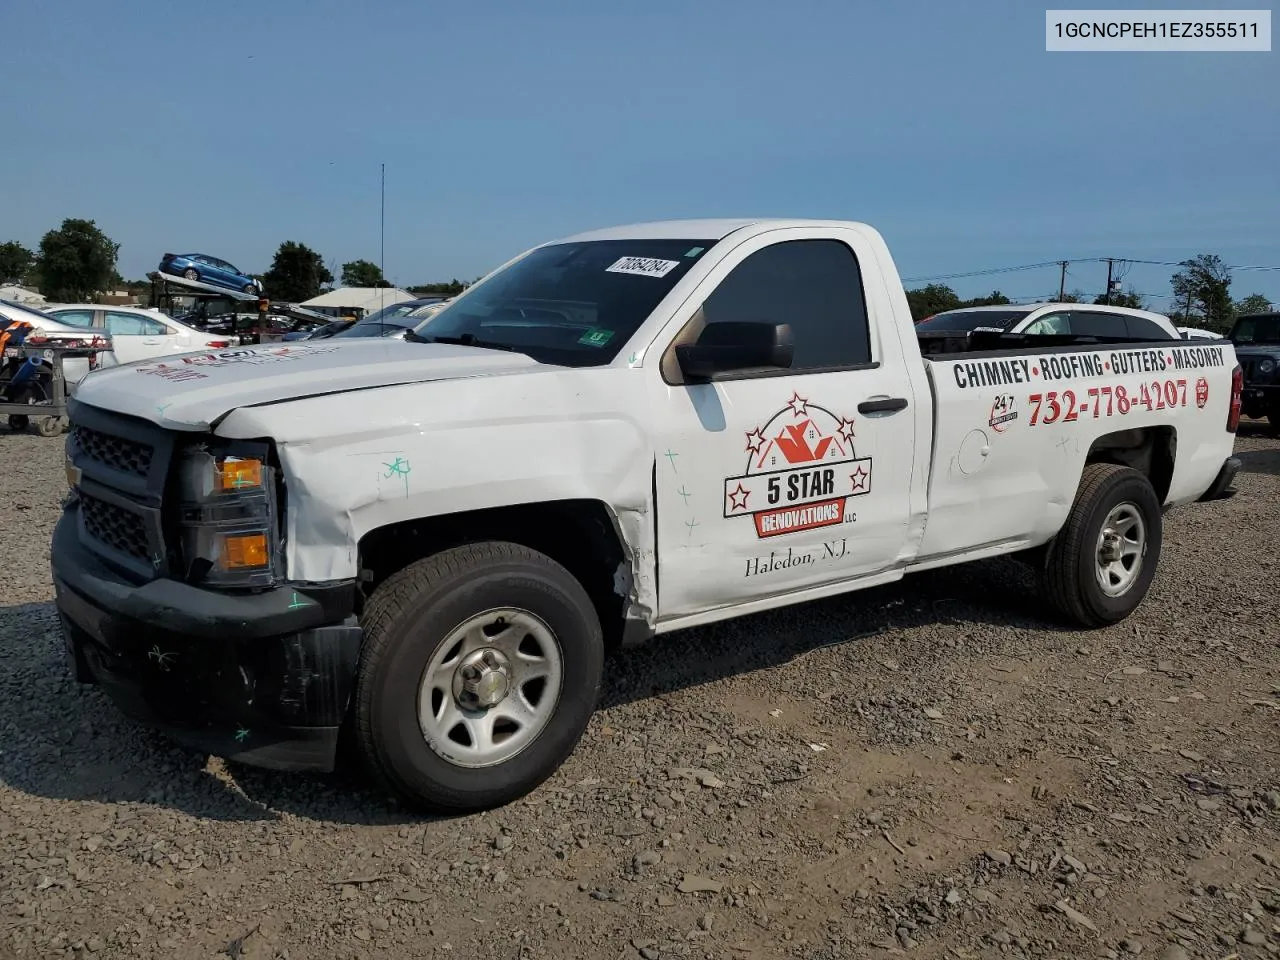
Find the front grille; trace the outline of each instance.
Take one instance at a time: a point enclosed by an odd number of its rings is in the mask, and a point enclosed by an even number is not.
[[[90,536],[119,552],[132,558],[146,562],[150,560],[146,527],[141,517],[129,510],[81,492],[79,497],[85,529]]]
[[[75,443],[86,458],[120,472],[139,477],[146,477],[151,467],[154,450],[150,445],[120,437],[110,435],[82,426],[75,426],[74,431]]]

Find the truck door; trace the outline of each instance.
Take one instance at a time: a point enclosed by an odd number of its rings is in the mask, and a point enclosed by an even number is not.
[[[907,543],[916,437],[910,384],[886,286],[873,247],[855,230],[797,228],[773,231],[744,241],[714,268],[673,322],[680,330],[664,351],[653,381],[656,458],[659,620],[693,616],[725,606],[768,598],[891,570]],[[789,323],[795,340],[792,368],[719,375],[713,382],[686,384],[675,357],[675,344],[695,341],[704,326],[734,319]]]

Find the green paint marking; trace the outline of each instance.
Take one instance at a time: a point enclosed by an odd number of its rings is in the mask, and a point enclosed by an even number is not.
[[[307,605],[307,601],[299,596],[298,592],[294,592],[288,608],[291,610],[305,607]]]
[[[393,463],[389,463],[383,462],[383,466],[388,468],[388,472],[382,475],[384,479],[388,479],[398,476],[403,479],[405,494],[406,498],[408,495],[408,479],[411,469],[409,462],[404,457],[396,457]]]
[[[241,727],[236,730],[234,737],[237,742],[244,742],[249,737],[251,730]]]
[[[673,468],[673,472],[678,472],[675,461],[679,454],[669,449],[664,455],[669,459],[669,460]]]
[[[628,359],[628,363],[633,365],[637,363],[638,359],[638,354],[633,352]]]
[[[685,521],[685,525],[688,529],[688,537],[691,538],[694,529],[701,524],[694,518],[688,521]]]
[[[687,507],[689,499],[692,496],[687,491],[683,485],[677,492],[683,499],[686,507]]]

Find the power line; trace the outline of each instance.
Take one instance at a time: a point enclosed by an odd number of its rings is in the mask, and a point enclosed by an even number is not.
[[[903,283],[926,282],[994,275],[1053,267],[1061,267],[1063,260],[1054,260],[1037,263],[927,276],[906,277],[901,279]],[[1093,257],[1068,259],[1065,263],[1101,263],[1110,261],[1117,264],[1130,265],[1134,264],[1179,267],[1184,266],[1183,262],[1147,260],[1130,258],[1119,258]],[[1226,269],[1232,271],[1280,271],[1280,265],[1244,265],[1227,265]]]

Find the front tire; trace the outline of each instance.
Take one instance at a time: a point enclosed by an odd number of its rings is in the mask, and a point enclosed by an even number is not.
[[[1129,616],[1144,600],[1155,574],[1162,546],[1162,512],[1159,499],[1146,476],[1131,468],[1104,463],[1086,465],[1072,509],[1062,529],[1049,544],[1044,569],[1044,585],[1049,600],[1062,615],[1083,627],[1096,628],[1119,622]]]
[[[193,268],[189,268],[183,271],[184,278],[191,281],[199,281],[200,276],[197,270]]]
[[[524,796],[553,774],[575,748],[597,704],[603,670],[604,646],[599,618],[587,592],[567,570],[541,553],[513,543],[487,542],[452,549],[419,561],[392,576],[375,590],[364,613],[365,633],[354,700],[356,741],[369,766],[398,797],[415,807],[440,812],[462,813],[494,808]]]

